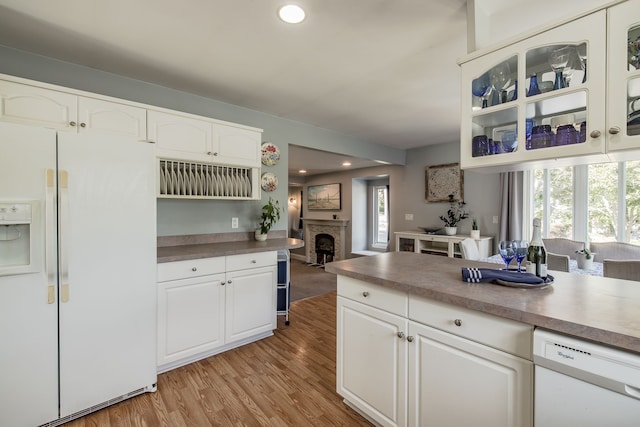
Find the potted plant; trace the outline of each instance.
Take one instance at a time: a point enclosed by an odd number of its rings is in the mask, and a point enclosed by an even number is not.
[[[477,224],[477,220],[474,218],[472,221],[472,228],[471,232],[470,237],[474,239],[478,239],[480,238],[480,234],[479,229]]]
[[[267,239],[267,233],[276,222],[280,219],[280,215],[281,209],[278,200],[273,201],[270,196],[266,205],[262,206],[262,210],[258,227],[255,232],[255,239],[259,241],[263,241]]]
[[[593,261],[595,254],[588,249],[585,242],[583,249],[576,251],[577,256],[576,258],[579,269],[591,270],[593,266]]]
[[[465,209],[466,205],[464,201],[460,201],[456,202],[452,193],[447,197],[449,197],[450,208],[449,209],[446,216],[442,215],[441,214],[440,219],[444,222],[445,228],[445,233],[448,235],[455,235],[457,232],[457,224],[463,220],[469,217],[469,213]]]

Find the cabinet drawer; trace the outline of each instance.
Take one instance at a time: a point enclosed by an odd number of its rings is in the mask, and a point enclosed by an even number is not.
[[[157,267],[157,278],[158,282],[182,279],[201,276],[221,273],[225,273],[225,257],[217,257],[213,258],[205,258],[164,263],[159,263]]]
[[[277,265],[277,251],[270,251],[266,252],[260,252],[248,254],[226,256],[226,271],[244,270],[244,269],[261,267]]]
[[[521,357],[530,360],[532,359],[532,340],[533,326],[523,323],[472,310],[457,306],[411,295],[409,299],[409,318],[420,323],[490,346]]]
[[[337,280],[337,295],[353,300],[402,316],[408,317],[408,297],[407,293],[343,276],[338,275]]]

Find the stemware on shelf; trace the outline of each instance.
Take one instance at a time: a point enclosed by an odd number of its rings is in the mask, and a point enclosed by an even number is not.
[[[490,75],[490,82],[492,87],[499,95],[499,102],[503,103],[507,101],[506,96],[507,95],[506,90],[511,82],[511,71],[508,62],[502,62],[492,68]]]
[[[515,252],[514,247],[512,241],[499,241],[499,252],[505,263],[505,270],[509,270],[509,265],[515,256]]]
[[[555,74],[554,90],[560,89],[566,87],[563,72],[567,66],[571,57],[572,53],[575,53],[575,46],[567,45],[553,50],[549,54],[549,62]]]
[[[488,97],[491,91],[491,83],[489,73],[485,73],[472,81],[472,92],[474,96],[481,98],[482,102],[482,108],[486,108],[488,105]]]

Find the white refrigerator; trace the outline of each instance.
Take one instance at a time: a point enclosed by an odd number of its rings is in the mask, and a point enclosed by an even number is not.
[[[56,425],[145,391],[154,391],[157,379],[155,358],[156,312],[156,238],[155,153],[153,144],[111,136],[56,131],[42,128],[0,123],[0,426],[18,426]]]

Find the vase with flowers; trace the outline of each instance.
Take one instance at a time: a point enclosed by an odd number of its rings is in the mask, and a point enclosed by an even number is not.
[[[466,210],[466,203],[460,200],[458,201],[454,200],[453,194],[449,194],[449,201],[450,207],[448,210],[446,215],[441,215],[439,218],[444,222],[445,230],[446,235],[455,235],[457,232],[457,225],[463,220],[469,217],[469,214]]]

